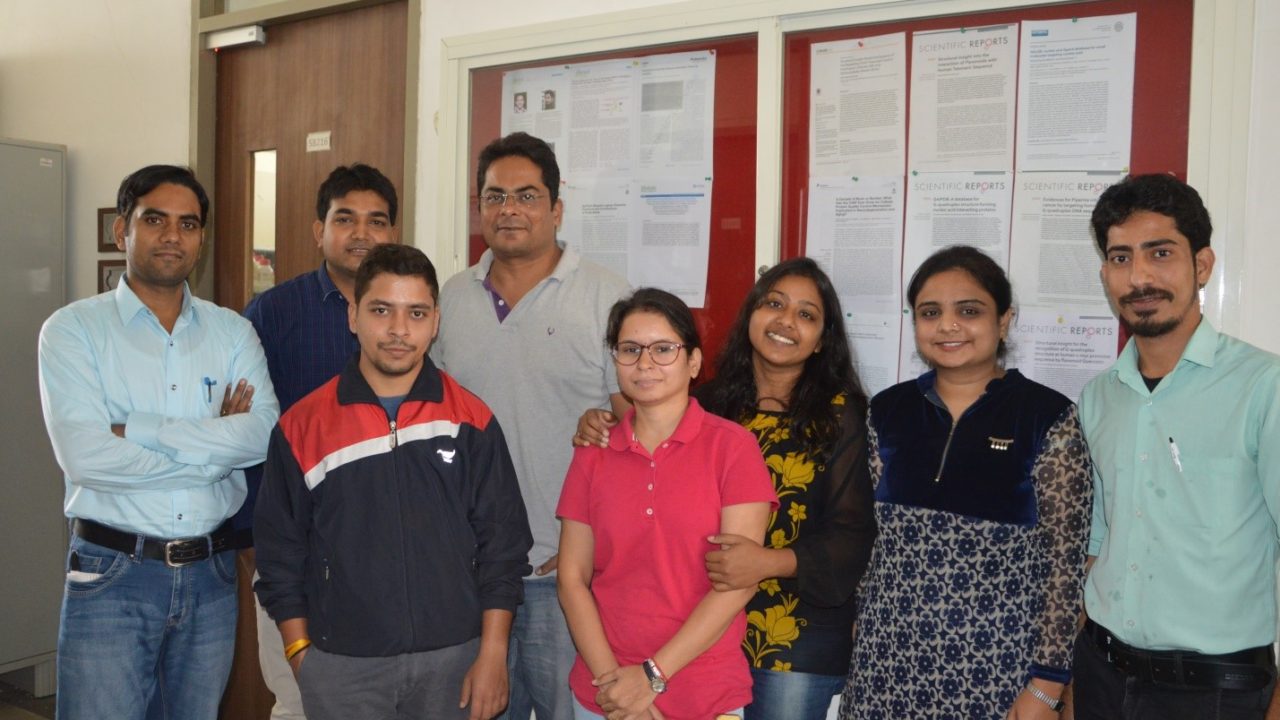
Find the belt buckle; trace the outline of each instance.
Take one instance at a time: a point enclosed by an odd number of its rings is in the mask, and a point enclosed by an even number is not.
[[[209,543],[208,538],[187,538],[172,540],[165,543],[165,564],[172,568],[178,568],[195,561],[202,560],[209,556]],[[196,544],[203,540],[203,545]]]

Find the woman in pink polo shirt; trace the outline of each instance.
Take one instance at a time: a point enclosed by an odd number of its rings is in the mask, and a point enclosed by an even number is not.
[[[557,512],[562,521],[559,563],[559,595],[579,655],[569,677],[580,718],[710,720],[723,713],[738,714],[751,699],[751,675],[740,647],[747,626],[743,609],[755,589],[714,591],[703,561],[719,534],[741,535],[760,543],[777,497],[753,435],[739,425],[705,412],[689,395],[689,385],[701,369],[702,357],[697,329],[686,305],[673,295],[657,289],[641,289],[612,308],[605,341],[613,350],[620,388],[634,403],[606,447],[578,447],[567,475]]]

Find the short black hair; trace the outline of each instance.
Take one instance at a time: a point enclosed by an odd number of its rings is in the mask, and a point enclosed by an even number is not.
[[[420,250],[410,245],[391,243],[374,245],[359,266],[355,275],[354,298],[357,306],[374,278],[379,275],[388,273],[400,276],[417,276],[423,278],[430,290],[434,301],[439,299],[439,287],[435,268],[427,256]]]
[[[125,228],[130,223],[132,214],[140,198],[148,194],[161,184],[173,184],[185,187],[191,190],[197,198],[200,209],[199,221],[202,228],[206,224],[209,202],[206,191],[189,167],[170,165],[149,165],[138,170],[124,178],[119,187],[117,196],[116,211],[119,216],[125,219]]]
[[[485,176],[490,165],[500,159],[512,156],[525,157],[540,168],[543,183],[548,189],[551,205],[557,201],[560,181],[560,169],[554,152],[546,142],[525,132],[516,132],[490,142],[481,152],[479,156],[476,180],[477,197],[483,192]]]
[[[1005,272],[991,257],[974,247],[966,245],[954,245],[939,250],[924,261],[914,273],[908,285],[907,298],[912,311],[913,323],[915,319],[915,306],[917,297],[928,280],[934,276],[950,270],[961,270],[968,274],[992,297],[996,304],[997,315],[1002,317],[1012,306],[1012,287]],[[1005,341],[1000,340],[996,355],[1003,358],[1007,349]]]
[[[617,301],[610,310],[607,326],[605,341],[606,347],[612,348],[617,344],[622,324],[627,317],[638,312],[647,312],[659,315],[666,319],[678,336],[687,353],[701,347],[700,336],[690,309],[680,298],[669,292],[657,288],[647,287],[637,289],[630,297]]]
[[[340,166],[334,169],[318,189],[316,209],[318,221],[324,222],[333,200],[341,198],[352,192],[361,191],[370,191],[378,195],[387,203],[390,223],[396,226],[398,209],[398,198],[396,190],[391,181],[379,170],[366,164],[357,163],[349,166]]]
[[[1177,230],[1188,239],[1193,254],[1209,246],[1212,229],[1210,216],[1198,192],[1187,184],[1168,174],[1130,175],[1106,190],[1100,196],[1091,216],[1091,223],[1096,243],[1105,257],[1109,228],[1125,222],[1136,212],[1149,211],[1174,219]]]

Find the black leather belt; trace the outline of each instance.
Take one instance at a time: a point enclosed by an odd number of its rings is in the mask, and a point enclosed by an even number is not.
[[[1103,627],[1088,619],[1084,630],[1106,656],[1108,661],[1123,674],[1147,681],[1175,685],[1206,687],[1230,690],[1255,691],[1264,688],[1272,679],[1275,673],[1274,654],[1271,646],[1264,646],[1221,655],[1210,655],[1187,651],[1152,651],[1135,648],[1124,643]]]
[[[133,556],[137,548],[139,537],[143,537],[142,554],[144,558],[162,560],[172,568],[211,558],[214,554],[233,548],[230,520],[208,535],[167,540],[152,538],[118,530],[90,520],[74,519],[72,526],[73,533],[88,542]]]

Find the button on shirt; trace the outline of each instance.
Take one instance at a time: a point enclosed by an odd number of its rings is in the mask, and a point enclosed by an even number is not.
[[[317,270],[299,276],[270,289],[253,299],[245,309],[244,316],[251,322],[261,341],[272,381],[282,414],[304,397],[340,373],[359,347],[356,337],[351,331],[348,320],[348,303],[322,264]],[[252,527],[253,511],[263,472],[262,466],[253,466],[245,470],[249,495],[234,520],[236,529],[244,530]]]
[[[41,330],[39,346],[39,380],[44,416],[55,454],[66,476],[65,514],[161,539],[210,533],[237,510],[246,495],[242,468],[262,462],[278,410],[262,349],[250,324],[231,311],[192,296],[184,285],[183,307],[171,333],[122,281],[115,291],[78,301],[55,312]],[[219,418],[225,388],[244,377],[255,389],[251,412]],[[125,439],[112,434],[112,424],[125,424]]]
[[[1087,384],[1078,407],[1094,463],[1095,503],[1089,554],[1098,556],[1084,588],[1087,614],[1127,644],[1151,650],[1178,649],[1217,654],[1270,644],[1276,636],[1276,596],[1277,518],[1280,514],[1280,358],[1216,331],[1206,319],[1201,321],[1174,370],[1149,392],[1139,372],[1137,348],[1131,339],[1113,367]]]
[[[696,400],[692,400],[672,436],[650,454],[632,435],[635,410],[630,410],[611,434],[608,448],[590,447],[577,449],[565,480],[557,515],[590,526],[594,544],[592,591],[610,647],[621,665],[639,664],[669,641],[712,588],[705,569],[705,554],[714,548],[705,539],[720,532],[722,509],[733,504],[767,502],[776,510],[778,500],[754,436],[737,424],[705,412]],[[749,702],[750,676],[740,645],[746,629],[745,613],[740,612],[719,639],[672,678],[667,691],[655,703],[670,717],[708,717]],[[583,706],[597,713],[590,673],[579,655],[570,676],[570,683]]]

